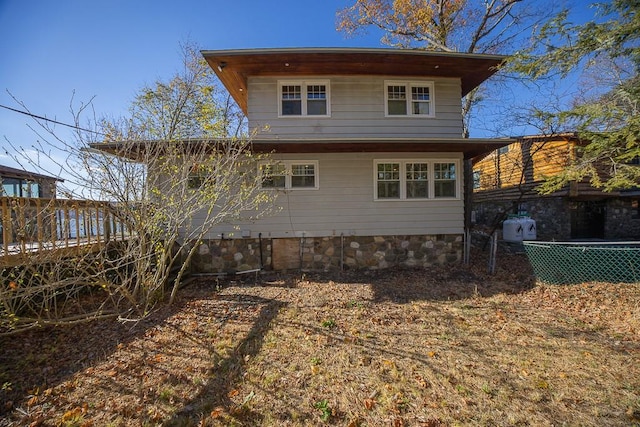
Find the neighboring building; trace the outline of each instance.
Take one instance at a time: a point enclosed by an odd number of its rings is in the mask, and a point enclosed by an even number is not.
[[[2,184],[2,196],[36,198],[56,198],[56,186],[58,181],[63,181],[57,178],[10,167],[0,165],[0,180]]]
[[[494,228],[506,213],[517,214],[527,212],[536,222],[538,240],[600,239],[623,240],[640,240],[640,189],[625,191],[605,192],[593,187],[587,182],[573,182],[555,193],[542,196],[535,189],[546,177],[555,175],[576,158],[576,148],[583,144],[575,133],[546,136],[528,136],[519,138],[517,142],[474,159],[474,185],[473,208],[477,225]]]

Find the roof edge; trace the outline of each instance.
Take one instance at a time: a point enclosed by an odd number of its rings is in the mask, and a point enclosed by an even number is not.
[[[200,50],[200,53],[204,56],[224,55],[233,56],[240,56],[252,54],[271,54],[294,53],[306,54],[311,53],[340,53],[344,54],[353,53],[390,54],[430,56],[438,56],[466,58],[479,58],[501,60],[507,59],[508,55],[473,53],[438,51],[419,49],[376,48],[366,47],[308,47],[304,48],[294,47],[281,47],[279,48],[252,48],[232,49],[210,50]]]

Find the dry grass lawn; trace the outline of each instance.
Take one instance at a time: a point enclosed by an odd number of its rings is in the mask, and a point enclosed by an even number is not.
[[[356,426],[559,426],[640,426],[640,284],[612,284],[594,283],[571,286],[547,286],[534,283],[526,258],[520,255],[501,255],[496,276],[488,276],[482,256],[475,254],[475,265],[419,270],[271,276],[217,284],[214,280],[199,280],[184,289],[176,306],[164,307],[136,326],[104,321],[79,326],[45,329],[0,339],[0,426],[24,425],[69,426],[295,426],[321,425]]]

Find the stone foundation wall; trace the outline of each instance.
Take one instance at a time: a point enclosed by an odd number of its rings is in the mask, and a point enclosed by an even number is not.
[[[462,248],[463,244],[461,235],[434,235],[430,236],[376,236],[368,237],[360,236],[301,238],[287,239],[296,242],[290,246],[291,252],[288,256],[295,257],[302,270],[323,271],[345,269],[381,269],[399,266],[414,267],[425,267],[433,265],[459,262],[462,258]],[[273,239],[235,239],[231,240],[208,240],[200,244],[191,264],[192,273],[232,273],[258,269],[262,267],[267,270],[275,269],[272,263]],[[300,253],[303,257],[300,263]]]
[[[223,240],[205,240],[199,246],[191,261],[191,271],[194,273],[233,273],[261,268],[261,262],[268,266],[271,262],[271,239],[225,239]]]
[[[520,203],[520,210],[528,213],[536,222],[538,240],[569,240],[571,235],[571,216],[568,203],[566,199],[559,197],[548,197],[529,200],[524,201]],[[474,203],[473,211],[476,211],[476,225],[480,227],[488,228],[492,226],[496,218],[499,218],[504,211],[509,214],[518,212],[518,207],[514,207],[512,202],[485,202],[481,203]],[[500,225],[498,229],[501,233],[503,227]]]
[[[605,236],[611,239],[622,240],[640,240],[640,213],[638,207],[633,205],[633,200],[630,198],[622,198],[618,199],[612,199],[608,201],[607,206],[605,226]]]
[[[571,202],[568,198],[556,197],[541,197],[536,199],[526,200],[520,204],[520,209],[527,212],[536,222],[538,240],[546,240],[565,241],[571,239]],[[633,198],[611,198],[606,201],[605,210],[604,237],[608,240],[640,240],[640,214],[637,207],[633,207]],[[476,212],[476,226],[482,229],[488,228],[492,225],[495,218],[503,212],[516,213],[512,202],[485,202],[473,204]],[[499,231],[503,231],[500,226]]]

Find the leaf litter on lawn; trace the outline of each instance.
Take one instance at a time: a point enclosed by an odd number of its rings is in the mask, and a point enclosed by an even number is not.
[[[218,291],[216,282],[200,279],[182,290],[177,305],[163,307],[135,326],[102,321],[79,326],[48,328],[2,339],[2,426],[17,425],[137,426],[141,425],[264,426],[333,425],[355,426],[536,425],[634,425],[640,416],[640,284],[591,283],[572,286],[549,286],[535,283],[527,259],[520,255],[501,255],[496,275],[487,275],[484,254],[474,254],[473,266],[458,265],[417,270],[358,271],[288,275],[265,274],[256,279],[227,280]]]

